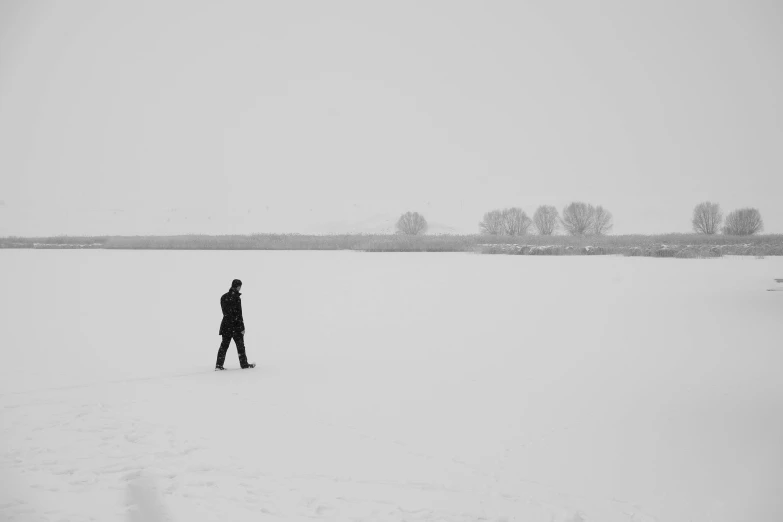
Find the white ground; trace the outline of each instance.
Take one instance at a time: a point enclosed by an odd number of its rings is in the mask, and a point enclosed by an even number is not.
[[[433,520],[770,522],[783,520],[783,293],[766,291],[783,272],[783,258],[691,260],[602,257],[528,257],[463,254],[369,254],[350,252],[204,252],[8,250],[0,252],[0,520],[75,521]],[[220,319],[219,298],[235,277],[242,278],[247,350],[257,369],[213,372]],[[239,367],[232,342],[226,366]]]

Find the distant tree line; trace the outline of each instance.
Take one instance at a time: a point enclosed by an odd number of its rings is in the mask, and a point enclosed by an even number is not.
[[[719,204],[706,201],[696,205],[693,212],[692,223],[693,229],[696,233],[710,235],[716,234],[720,230],[725,235],[731,235],[746,236],[755,234],[763,231],[763,221],[757,208],[743,208],[732,211],[724,218]]]
[[[611,231],[613,224],[613,218],[610,212],[600,205],[596,207],[583,202],[573,202],[563,208],[562,217],[554,206],[544,205],[538,207],[531,220],[521,208],[509,208],[501,210],[493,210],[484,214],[483,220],[479,224],[479,229],[482,234],[520,236],[527,235],[532,226],[539,235],[553,235],[560,227],[566,233],[573,236],[594,235],[604,235]]]
[[[524,236],[529,234],[532,228],[539,235],[546,236],[555,234],[559,229],[571,236],[602,236],[611,232],[614,223],[612,213],[600,205],[596,206],[582,202],[571,202],[563,208],[561,214],[554,206],[548,205],[539,206],[531,219],[522,208],[516,207],[492,210],[484,214],[482,221],[478,225],[480,234],[503,236]],[[719,204],[706,201],[696,205],[693,211],[692,224],[693,230],[699,234],[711,235],[721,232],[725,235],[747,236],[763,231],[763,221],[757,208],[742,208],[733,211],[724,218]],[[426,233],[428,226],[426,219],[417,212],[405,212],[396,223],[396,233],[406,235],[418,235]]]
[[[482,234],[510,236],[526,236],[532,228],[541,236],[553,235],[560,228],[570,235],[576,236],[591,235],[604,235],[611,231],[613,224],[612,214],[602,206],[595,206],[582,202],[572,202],[563,209],[562,218],[554,206],[546,205],[539,206],[531,219],[523,209],[516,207],[495,210],[485,213],[478,229]],[[401,215],[396,224],[396,233],[406,235],[418,235],[426,233],[428,226],[426,219],[419,212],[409,212]]]
[[[494,210],[485,214],[483,220],[479,223],[479,227],[482,233],[493,235],[500,235],[521,236],[527,234],[533,222],[522,209],[517,207],[500,210]]]

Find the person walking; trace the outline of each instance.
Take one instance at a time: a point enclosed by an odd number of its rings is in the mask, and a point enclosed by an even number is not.
[[[245,328],[243,320],[240,292],[242,282],[238,279],[234,279],[229,291],[220,297],[220,301],[223,317],[220,327],[219,333],[222,337],[222,341],[217,356],[215,370],[224,370],[224,363],[228,347],[233,337],[237,349],[240,365],[244,369],[256,367],[254,363],[248,363],[245,350],[244,339]]]

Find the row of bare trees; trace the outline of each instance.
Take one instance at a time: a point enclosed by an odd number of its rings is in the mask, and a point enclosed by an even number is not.
[[[519,236],[527,234],[532,223],[532,221],[522,209],[517,207],[500,210],[494,210],[485,214],[483,220],[478,224],[482,233],[494,235],[504,235]]]
[[[521,208],[515,207],[487,212],[479,224],[480,233],[495,235],[506,235],[517,236],[526,235],[532,226],[539,235],[553,235],[560,226],[569,235],[603,235],[609,232],[613,226],[612,214],[601,206],[594,207],[589,204],[581,202],[573,202],[563,208],[562,218],[554,206],[543,205],[538,208],[531,219],[527,215]]]
[[[717,233],[720,229],[724,235],[752,235],[763,231],[763,221],[757,208],[742,208],[733,211],[726,216],[725,221],[719,204],[706,201],[699,204],[694,208],[692,220],[693,229],[696,233],[711,235]]]
[[[530,232],[532,226],[539,235],[553,235],[560,227],[569,235],[604,235],[613,228],[612,214],[601,206],[596,207],[582,202],[572,202],[563,209],[562,218],[554,206],[543,205],[538,208],[531,219],[522,208],[516,207],[490,211],[484,215],[479,227],[481,233],[492,235],[523,236]],[[407,235],[417,235],[426,233],[428,226],[426,219],[417,212],[406,212],[400,216],[396,224],[397,233]]]
[[[480,233],[492,235],[524,236],[530,232],[531,227],[540,235],[553,235],[560,227],[566,233],[573,236],[590,235],[604,235],[610,232],[613,227],[613,218],[611,213],[600,205],[596,207],[583,202],[573,202],[563,208],[562,217],[554,206],[545,205],[539,206],[531,219],[522,208],[515,207],[487,212],[479,224]],[[711,235],[720,231],[727,235],[752,235],[763,231],[763,221],[759,211],[754,208],[743,208],[735,210],[726,216],[725,220],[719,204],[708,201],[699,204],[694,208],[692,222],[693,230],[698,233]],[[418,212],[407,212],[400,217],[396,225],[397,233],[409,235],[417,235],[426,233],[428,226],[426,219]]]

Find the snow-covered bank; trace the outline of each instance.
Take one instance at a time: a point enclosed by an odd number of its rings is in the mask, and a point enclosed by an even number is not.
[[[751,236],[701,235],[695,234],[571,236],[567,235],[540,236],[468,235],[430,234],[413,236],[397,234],[304,235],[299,234],[253,234],[245,235],[115,236],[92,237],[0,238],[0,248],[101,248],[123,250],[347,250],[370,252],[476,252],[490,254],[535,255],[620,255],[654,257],[709,258],[730,255],[753,256],[783,256],[783,235],[755,235]]]
[[[2,364],[0,368],[0,517],[12,520],[256,520],[355,519],[377,520],[704,521],[779,520],[783,514],[783,390],[780,343],[781,293],[764,291],[783,273],[783,258],[688,260],[606,257],[483,256],[467,254],[366,254],[351,252],[55,251],[0,251]],[[212,373],[218,343],[219,298],[234,277],[242,278],[248,352],[259,368]],[[233,343],[226,366],[238,367]]]

